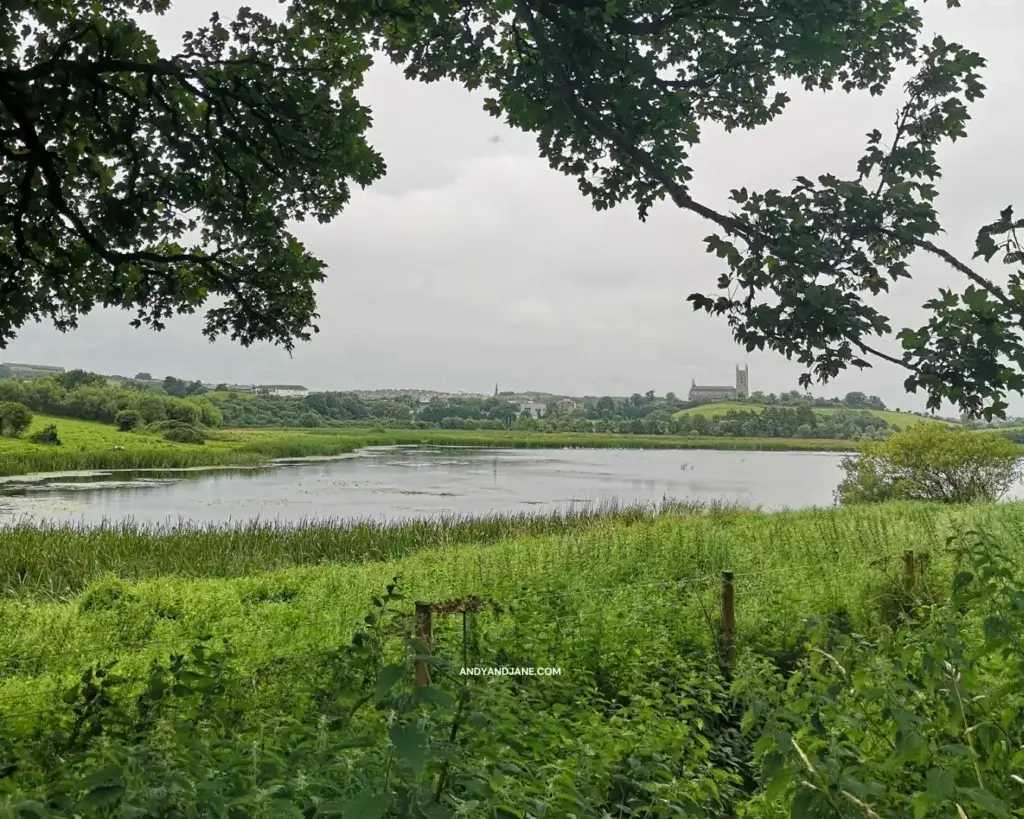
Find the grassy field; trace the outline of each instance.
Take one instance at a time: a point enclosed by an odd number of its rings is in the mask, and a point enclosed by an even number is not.
[[[366,446],[407,445],[536,448],[636,448],[843,451],[853,448],[850,442],[813,439],[726,438],[584,434],[539,434],[526,432],[377,430],[354,428],[328,429],[267,429],[217,430],[204,445],[171,443],[154,434],[120,431],[110,425],[39,415],[34,418],[29,434],[51,423],[57,425],[63,444],[58,447],[32,443],[25,437],[17,439],[0,438],[0,476],[91,469],[179,468],[205,466],[253,465],[279,458],[340,455]]]
[[[20,800],[64,794],[64,811],[45,815],[418,816],[406,803],[447,792],[445,816],[544,816],[628,816],[733,815],[782,818],[800,798],[800,780],[769,787],[783,759],[762,765],[764,742],[778,732],[754,706],[781,711],[800,700],[761,676],[765,662],[788,673],[804,660],[819,623],[840,623],[824,647],[844,659],[843,634],[856,634],[852,646],[905,627],[903,553],[913,549],[919,562],[915,581],[932,602],[944,599],[957,566],[947,538],[971,528],[984,530],[1019,554],[1024,538],[1024,504],[961,507],[897,504],[769,515],[725,508],[620,509],[604,516],[546,519],[509,518],[380,528],[326,524],[295,529],[17,529],[5,534],[0,611],[1,810],[14,817]],[[408,631],[413,600],[436,603],[472,597],[499,605],[474,615],[434,615],[432,682],[429,692],[411,688],[408,661],[382,624]],[[737,667],[722,672],[721,571],[734,571]],[[463,666],[560,668],[557,677],[466,679],[456,669]],[[873,801],[915,793],[914,766],[880,764],[876,778],[897,776]],[[916,655],[892,648],[898,683]],[[966,792],[958,797],[974,817],[989,795]],[[865,682],[887,679],[880,649]],[[366,691],[381,709],[354,711]],[[868,759],[876,747],[861,737],[856,753]],[[921,783],[932,758],[918,748]],[[865,705],[858,701],[841,711],[852,721]],[[352,807],[373,796],[377,812]],[[827,747],[810,758],[824,767]],[[1016,724],[1004,728],[1016,747]],[[467,697],[473,713],[455,708]],[[99,677],[82,672],[100,663]]]
[[[371,598],[395,576],[401,577],[408,597],[431,602],[480,594],[504,603],[536,599],[539,613],[553,600],[575,619],[573,628],[607,628],[609,644],[644,645],[643,631],[665,617],[679,625],[688,623],[694,640],[710,639],[700,599],[650,585],[694,579],[693,591],[714,595],[722,568],[737,571],[739,628],[745,642],[778,629],[791,633],[806,618],[841,606],[868,618],[868,598],[898,570],[899,556],[908,549],[941,555],[946,538],[957,526],[980,525],[1024,543],[1024,505],[1003,505],[951,511],[949,507],[895,505],[844,510],[819,510],[771,515],[728,509],[669,511],[661,516],[638,510],[567,519],[515,518],[385,527],[348,527],[339,523],[288,530],[265,526],[236,529],[199,528],[167,530],[118,527],[99,531],[62,526],[42,531],[25,526],[6,533],[2,564],[0,700],[43,692],[93,658],[117,658],[122,669],[140,673],[153,659],[187,647],[203,633],[232,641],[254,665],[273,659],[284,641],[294,649],[323,649],[349,640]],[[651,607],[652,618],[624,617],[630,606]],[[605,618],[616,610],[624,616],[618,625]],[[571,656],[535,658],[570,663]]]
[[[680,418],[688,415],[701,414],[707,417],[719,417],[733,411],[763,411],[768,405],[763,405],[735,402],[716,402],[685,409],[675,413],[675,417]],[[922,421],[931,422],[941,422],[936,419],[926,418],[908,413],[899,412],[888,410],[869,410],[872,414],[881,418],[898,429],[902,429],[914,423]],[[837,408],[813,408],[815,413],[822,416],[836,413]]]

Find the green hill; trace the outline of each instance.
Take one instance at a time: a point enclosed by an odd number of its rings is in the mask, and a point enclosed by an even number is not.
[[[759,411],[767,408],[767,405],[736,402],[720,402],[704,404],[696,407],[681,410],[675,414],[676,419],[690,415],[701,414],[708,418],[724,416],[732,411]],[[906,413],[887,410],[869,410],[871,414],[881,418],[898,429],[902,429],[912,424],[920,421],[931,422],[942,422],[938,420]],[[835,413],[839,408],[820,408],[816,407],[812,410],[818,415],[827,415]]]

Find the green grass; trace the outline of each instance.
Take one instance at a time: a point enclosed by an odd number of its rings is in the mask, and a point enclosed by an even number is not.
[[[1013,567],[1024,543],[1024,504],[953,506],[890,504],[771,514],[719,507],[629,511],[571,519],[502,519],[355,528],[330,523],[294,529],[19,529],[5,533],[4,598],[0,600],[0,762],[2,815],[342,816],[362,815],[348,801],[365,788],[412,792],[431,802],[450,770],[449,793],[474,800],[465,816],[738,816],[761,819],[912,815],[910,810],[801,810],[793,788],[768,788],[775,771],[761,769],[758,750],[788,727],[813,762],[791,761],[800,783],[808,766],[842,765],[883,784],[865,799],[903,799],[947,769],[971,816],[1016,814],[981,810],[993,800],[974,786],[981,777],[1017,800],[1004,747],[1021,747],[1019,673],[1012,648],[963,680],[972,718],[994,702],[1004,731],[962,732],[968,718],[951,701],[941,659],[982,645],[980,619],[953,624],[960,603],[945,604],[956,567],[946,538],[977,526],[1010,548]],[[501,604],[477,615],[433,615],[431,686],[413,690],[399,641],[373,643],[384,590],[398,578],[400,628],[411,629],[413,601],[440,603],[474,596]],[[733,572],[739,661],[728,673],[721,670],[721,572]],[[561,675],[514,680],[458,677],[459,665],[558,667]],[[910,613],[900,565],[906,549],[918,556],[917,599],[946,605],[941,613]],[[911,764],[892,765],[892,750],[905,722],[924,734]],[[65,599],[46,599],[46,576],[84,589]],[[63,799],[64,808],[44,813],[24,800]],[[470,713],[463,723],[453,713],[458,693],[467,695]],[[655,813],[619,809],[627,801],[664,807]],[[116,662],[112,675],[82,672]],[[367,696],[372,703],[354,716],[350,706]]]
[[[109,573],[130,581],[169,576],[194,579],[237,578],[286,568],[396,560],[430,548],[446,549],[462,545],[480,546],[513,539],[590,530],[594,527],[650,521],[659,512],[657,505],[619,507],[609,503],[602,508],[551,515],[523,513],[481,517],[449,516],[390,523],[320,519],[295,526],[259,521],[229,526],[140,526],[130,522],[94,527],[70,524],[16,525],[4,531],[4,547],[0,552],[0,598],[57,601],[70,598]]]
[[[767,408],[767,405],[754,404],[737,402],[716,402],[685,409],[674,414],[677,419],[688,415],[701,414],[708,418],[724,416],[730,412],[737,411],[761,411]],[[902,429],[914,423],[922,421],[929,422],[941,422],[937,419],[925,418],[908,413],[899,412],[888,410],[869,410],[872,414],[886,421],[898,429]],[[812,408],[816,414],[824,416],[835,413],[837,408],[817,408]]]
[[[408,445],[518,448],[603,448],[845,451],[852,448],[851,442],[811,439],[727,438],[586,434],[542,434],[514,431],[428,431],[406,430],[377,431],[364,428],[322,429],[267,429],[219,430],[203,445],[171,443],[154,434],[121,431],[104,424],[40,415],[35,417],[28,435],[48,424],[57,424],[62,446],[35,445],[24,436],[18,439],[0,438],[0,475],[97,469],[181,468],[207,466],[254,465],[276,459],[345,454],[367,446]]]
[[[642,647],[656,629],[683,624],[691,640],[710,641],[705,609],[713,604],[721,569],[736,571],[738,629],[742,640],[754,643],[773,631],[793,632],[804,619],[841,607],[868,616],[872,595],[899,571],[899,556],[906,550],[932,553],[941,572],[946,537],[964,526],[982,526],[1016,544],[1024,543],[1024,503],[958,508],[898,503],[882,506],[772,514],[726,509],[670,510],[658,516],[638,513],[548,522],[521,519],[349,529],[333,524],[309,526],[287,532],[271,528],[151,530],[123,527],[93,531],[62,527],[41,531],[22,528],[6,534],[2,579],[8,598],[1,604],[0,699],[45,696],[59,681],[97,658],[118,659],[122,671],[140,672],[154,659],[185,648],[205,633],[232,643],[249,664],[258,665],[288,647],[297,651],[318,650],[345,642],[357,627],[370,597],[399,575],[409,599],[436,601],[478,595],[542,612],[554,602],[583,634],[599,629],[609,644]],[[515,619],[493,618],[497,635],[515,626]],[[694,578],[689,590],[655,586]],[[84,587],[82,594],[62,600],[44,599]],[[547,659],[571,665],[571,651]],[[625,616],[635,606],[650,611],[650,616]]]
[[[217,401],[226,400],[231,396],[231,391],[209,391],[211,392],[204,393],[202,397]],[[257,395],[251,392],[245,392],[239,391],[234,394],[237,399],[247,400],[253,398]]]

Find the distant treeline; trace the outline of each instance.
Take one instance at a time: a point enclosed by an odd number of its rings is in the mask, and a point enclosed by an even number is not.
[[[232,393],[201,397],[190,382],[170,377],[161,384],[131,380],[119,386],[96,374],[76,370],[33,381],[0,380],[0,401],[16,401],[39,413],[111,423],[121,410],[137,410],[145,423],[176,421],[207,426],[316,428],[349,426],[416,429],[525,430],[555,432],[756,437],[797,437],[839,439],[884,437],[894,428],[869,410],[885,408],[879,398],[851,392],[844,399],[813,398],[797,391],[775,395],[752,394],[748,402],[768,405],[711,417],[695,412],[679,415],[680,410],[696,407],[671,393],[657,397],[653,391],[624,398],[602,397],[580,403],[551,401],[539,419],[506,397],[440,399],[421,404],[415,395],[367,400],[354,393],[335,392],[313,393],[303,397],[276,397]],[[814,408],[829,408],[829,413],[814,412]]]
[[[204,397],[180,398],[167,395],[162,390],[124,387],[109,384],[105,377],[79,370],[75,370],[32,381],[0,380],[0,401],[13,401],[23,404],[38,413],[113,424],[117,413],[123,410],[137,410],[146,423],[174,420],[192,425],[219,426],[224,422],[220,408]]]
[[[574,409],[560,409],[555,401],[547,406],[544,417],[534,418],[502,398],[438,400],[421,405],[413,398],[365,400],[351,393],[320,393],[301,398],[230,396],[218,401],[226,425],[254,427],[311,427],[365,425],[399,428],[488,430],[518,429],[545,432],[608,433],[650,435],[693,435],[751,437],[797,437],[843,439],[886,436],[895,428],[869,410],[848,409],[841,404],[825,403],[833,411],[817,414],[808,400],[798,406],[781,405],[732,411],[725,415],[710,418],[696,412],[676,417],[678,410],[693,406],[670,397],[636,396],[624,401],[606,397]]]

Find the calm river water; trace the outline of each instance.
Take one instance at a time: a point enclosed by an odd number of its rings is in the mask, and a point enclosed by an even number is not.
[[[99,472],[0,479],[0,522],[60,520],[94,523],[132,519],[140,523],[224,523],[257,518],[290,522],[325,517],[387,520],[454,514],[561,511],[589,504],[659,502],[665,499],[737,502],[769,509],[831,505],[832,492],[841,478],[838,453],[683,450],[519,450],[398,447],[366,450],[346,458],[283,464],[268,468],[177,471]]]

